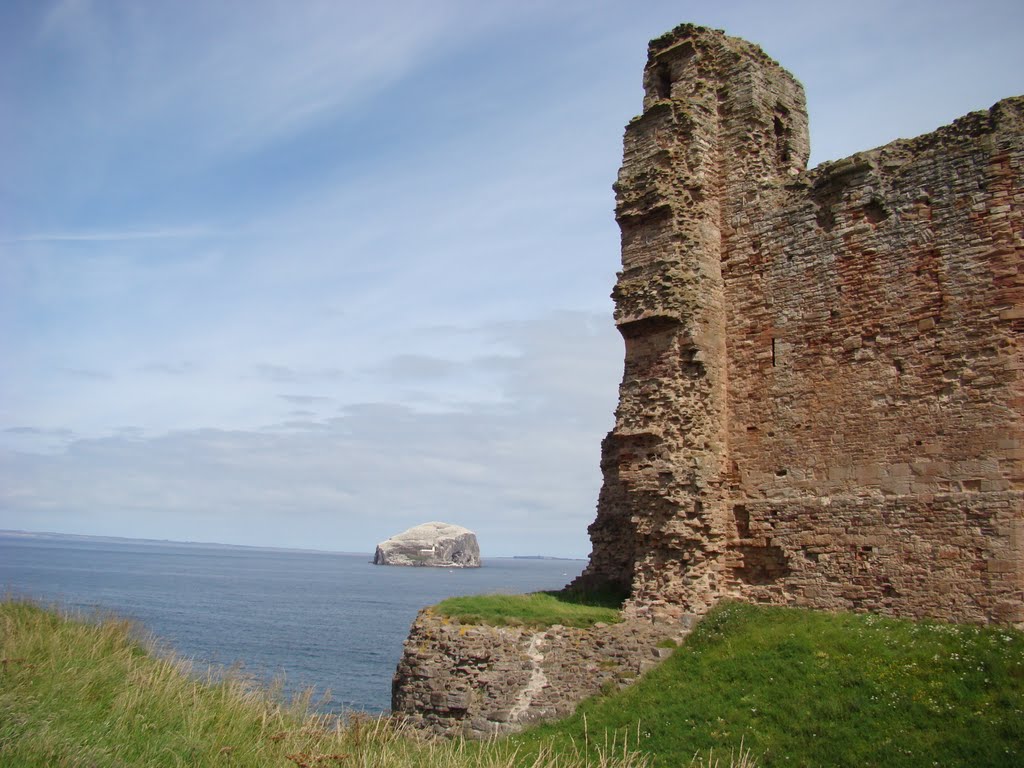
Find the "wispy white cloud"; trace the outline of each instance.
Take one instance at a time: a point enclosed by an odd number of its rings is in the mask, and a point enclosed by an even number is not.
[[[535,551],[536,533],[523,520],[543,526],[550,553],[586,554],[585,528],[592,514],[598,483],[597,446],[610,421],[615,391],[605,385],[620,365],[613,355],[594,352],[618,343],[584,314],[567,314],[495,329],[517,353],[522,369],[502,369],[499,384],[506,393],[500,404],[467,403],[443,413],[430,413],[390,403],[353,403],[331,417],[288,418],[261,430],[190,429],[152,435],[136,432],[72,441],[65,451],[45,455],[8,450],[0,459],[0,527],[51,528],[69,513],[88,521],[101,508],[109,524],[123,526],[122,533],[163,538],[187,523],[194,537],[222,540],[228,530],[232,541],[264,541],[365,551],[395,530],[438,516],[464,522],[479,531],[491,556]],[[320,403],[320,397],[283,396],[292,403]],[[295,526],[296,516],[318,521],[312,527]],[[595,356],[610,370],[594,369]]]
[[[52,437],[69,438],[73,436],[73,431],[66,429],[44,429],[23,426],[21,427],[9,427],[2,431],[9,434],[20,435],[41,436]]]
[[[165,361],[163,362],[151,362],[138,366],[138,370],[145,373],[161,375],[176,376],[185,376],[193,374],[197,372],[199,367],[195,362],[189,361]]]
[[[294,405],[301,405],[326,404],[334,402],[334,398],[325,396],[313,395],[281,394],[278,397]]]
[[[78,368],[63,368],[60,372],[70,377],[81,379],[99,381],[106,381],[112,379],[114,375],[109,371],[105,371],[92,369]]]
[[[427,379],[435,379],[457,374],[461,367],[456,361],[428,355],[414,354],[401,354],[388,360],[378,368],[381,373],[401,379],[410,379],[416,381]]]
[[[71,243],[78,242],[93,243],[159,240],[196,239],[214,236],[216,232],[203,228],[195,227],[191,228],[92,232],[55,232],[28,234],[0,239],[1,243]]]
[[[96,102],[95,118],[104,121],[115,134],[131,128],[158,132],[162,121],[188,136],[197,159],[211,152],[244,152],[305,129],[337,111],[364,103],[373,94],[383,92],[410,72],[482,33],[527,13],[511,4],[482,5],[442,0],[427,5],[403,0],[366,4],[309,1],[285,4],[269,0],[253,0],[242,6],[221,3],[203,4],[64,1],[56,4],[41,20],[39,42],[59,49],[75,66],[82,97]]]

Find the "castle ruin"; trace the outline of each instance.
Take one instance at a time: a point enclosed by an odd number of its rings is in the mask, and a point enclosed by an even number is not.
[[[808,125],[802,85],[754,45],[707,28],[685,25],[650,43],[643,112],[626,129],[624,161],[615,187],[623,266],[614,290],[615,320],[625,341],[625,367],[615,425],[602,446],[603,487],[590,533],[594,550],[580,585],[611,582],[632,594],[626,607],[635,616],[701,614],[722,598],[972,622],[1024,623],[1024,347],[1024,98],[1010,98],[926,136],[903,140],[807,171]]]
[[[536,720],[566,715],[604,684],[633,679],[665,654],[658,640],[685,635],[694,619],[723,598],[981,623],[1024,624],[1024,97],[1010,98],[923,137],[900,141],[807,171],[808,129],[802,86],[756,46],[711,29],[685,25],[650,43],[643,114],[629,123],[616,194],[624,264],[613,293],[616,322],[625,341],[625,367],[615,425],[602,444],[603,485],[590,533],[594,551],[575,587],[611,586],[628,594],[624,624],[581,630],[465,626],[425,609],[415,621],[394,679],[392,710],[430,733],[479,737],[515,731]]]

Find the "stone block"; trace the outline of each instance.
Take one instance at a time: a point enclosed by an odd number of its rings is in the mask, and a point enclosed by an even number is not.
[[[446,701],[447,708],[451,710],[464,710],[468,709],[472,701],[472,695],[470,691],[454,691],[448,693]]]
[[[1011,573],[1022,570],[1022,566],[1020,561],[1010,560],[988,560],[986,564],[987,570],[991,573]]]

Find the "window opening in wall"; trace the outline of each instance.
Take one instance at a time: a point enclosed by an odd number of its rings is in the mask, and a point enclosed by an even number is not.
[[[656,68],[654,73],[655,79],[654,85],[656,94],[659,99],[666,99],[671,97],[671,87],[672,83],[671,72],[668,66],[664,64],[659,64]]]
[[[745,505],[738,504],[733,507],[734,518],[738,537],[742,539],[750,536],[750,518],[748,510]]]
[[[771,357],[772,367],[776,367],[776,341],[774,337],[771,340]]]
[[[773,119],[773,128],[775,137],[776,149],[776,154],[779,162],[785,164],[789,163],[791,156],[790,140],[792,132],[789,123],[789,110],[781,104],[777,104],[775,111],[776,113]]]
[[[776,138],[776,150],[779,160],[784,163],[789,162],[791,154],[788,139],[789,131],[782,121],[779,117],[774,117],[774,131]]]
[[[863,209],[863,213],[866,220],[872,224],[877,224],[889,218],[890,213],[882,201],[877,198],[873,198]]]

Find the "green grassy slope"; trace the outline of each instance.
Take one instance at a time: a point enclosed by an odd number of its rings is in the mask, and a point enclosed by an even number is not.
[[[586,702],[573,718],[526,732],[513,740],[528,750],[540,745],[602,740],[605,733],[629,734],[630,742],[653,755],[656,766],[684,766],[697,751],[727,758],[743,745],[762,766],[1024,766],[1024,633],[1003,629],[891,620],[863,614],[835,614],[729,604],[711,613],[672,657],[630,689]]]
[[[358,720],[346,727],[333,719],[309,715],[301,701],[287,708],[233,678],[218,682],[198,681],[181,662],[152,655],[134,639],[131,625],[119,620],[95,622],[69,620],[29,604],[9,601],[0,604],[0,767],[15,768],[228,767],[335,768],[339,766],[462,768],[469,766],[508,768],[519,764],[508,742],[491,744],[469,753],[461,742],[424,743],[385,720]],[[583,759],[571,752],[543,758],[536,767],[583,768]],[[600,764],[605,768],[640,768],[637,755],[629,754]]]

